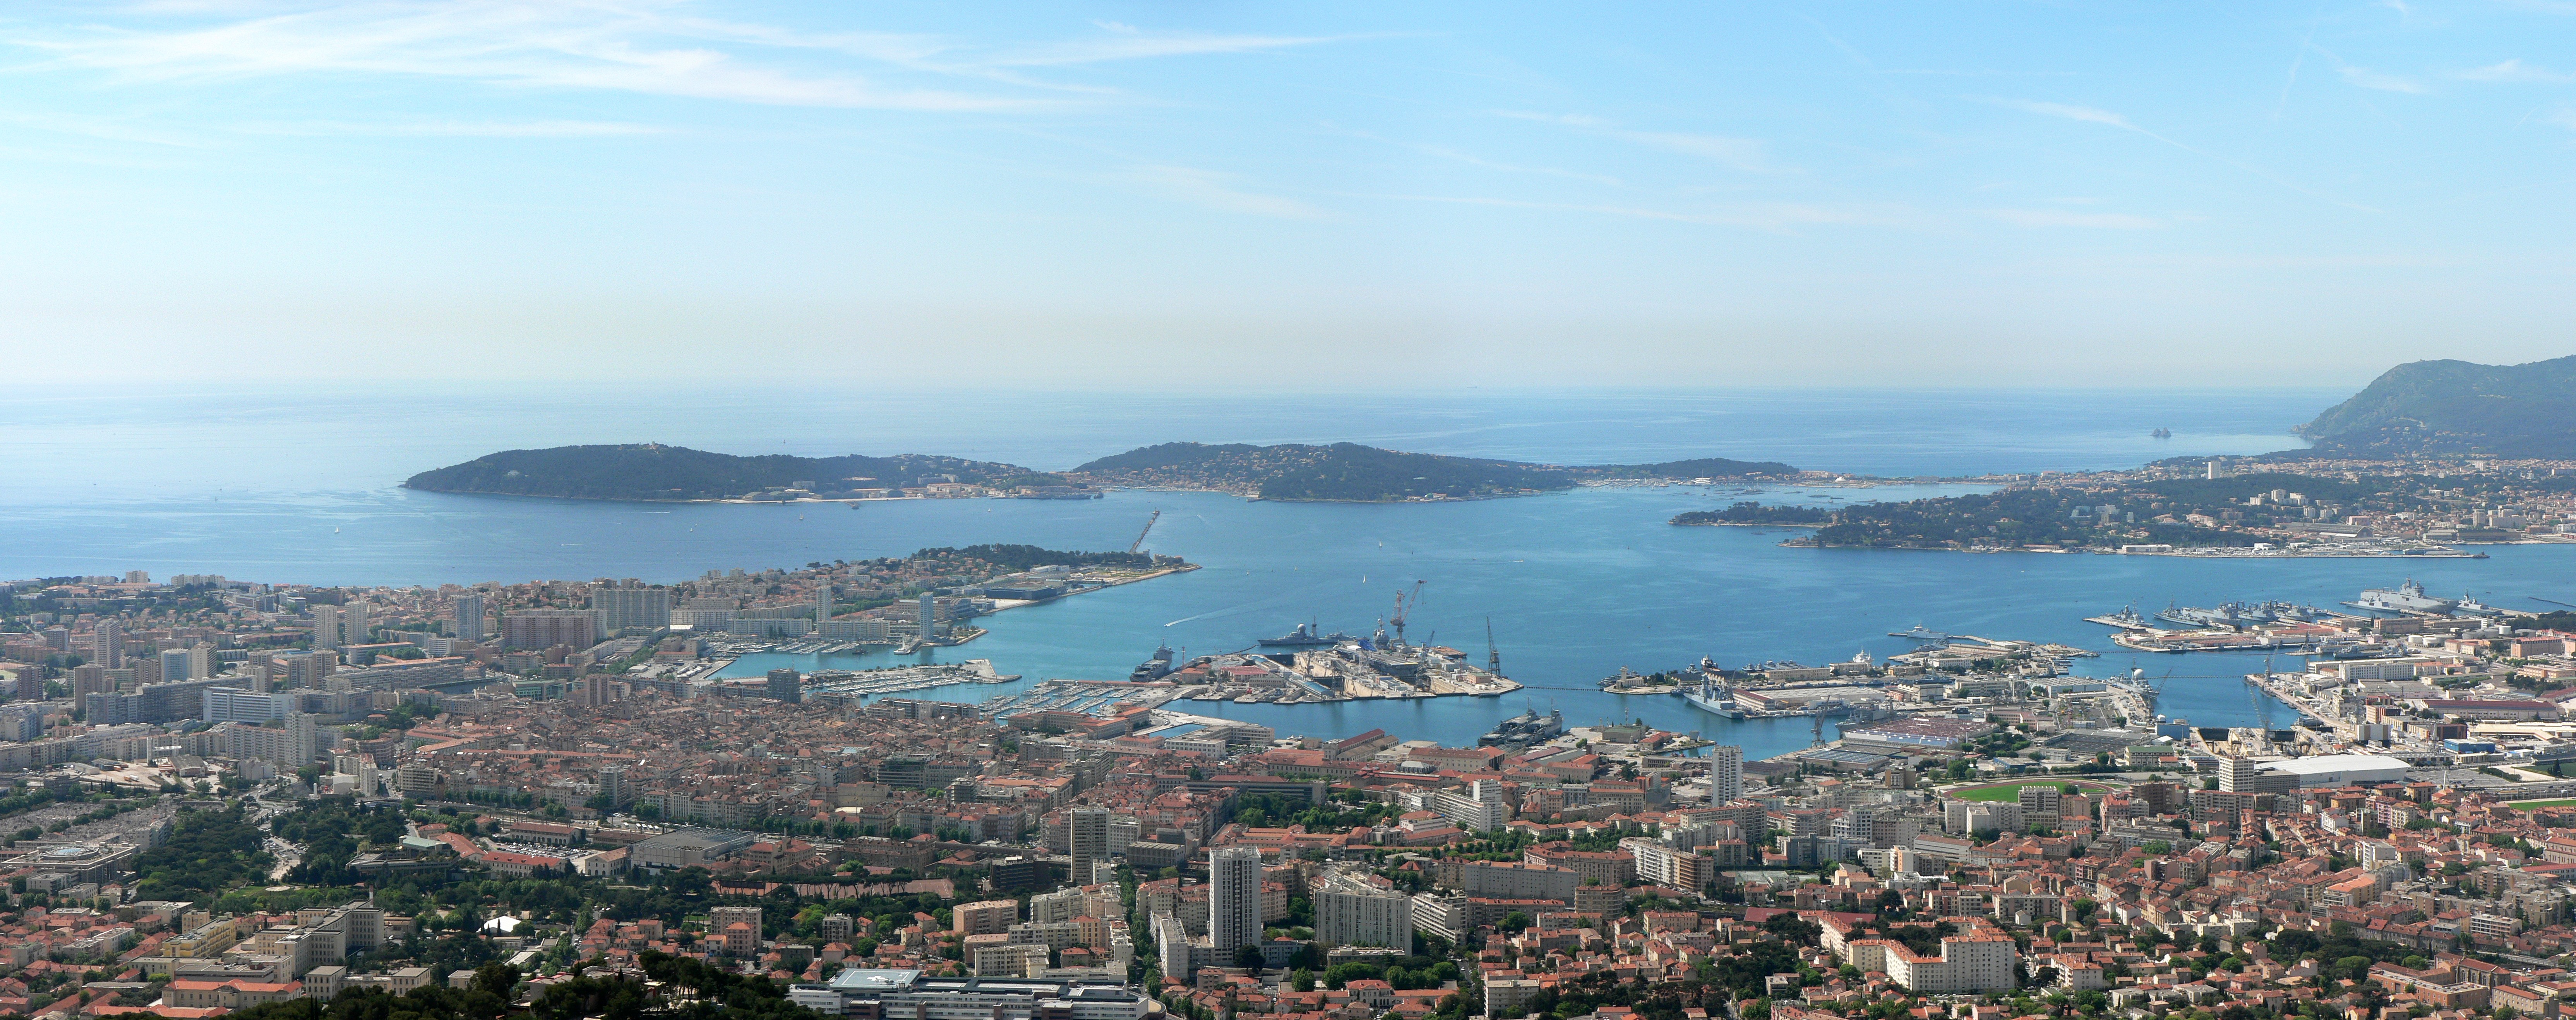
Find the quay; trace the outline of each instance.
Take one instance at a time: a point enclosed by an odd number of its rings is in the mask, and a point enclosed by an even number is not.
[[[816,701],[855,703],[870,697],[961,684],[1000,684],[1022,679],[1019,675],[997,673],[990,659],[970,659],[960,663],[920,664],[859,671],[841,670],[817,671],[806,676],[805,698]]]

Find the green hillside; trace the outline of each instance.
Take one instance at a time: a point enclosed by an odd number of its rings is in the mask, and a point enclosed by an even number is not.
[[[1468,498],[1573,487],[1575,479],[1561,470],[1515,462],[1390,451],[1354,444],[1211,445],[1187,442],[1160,444],[1094,460],[1075,468],[1074,473],[1104,484],[1215,489],[1280,500],[1382,502],[1431,497]]]
[[[2576,355],[2521,365],[2497,366],[2450,360],[2413,362],[2390,369],[2362,391],[2296,430],[2322,452],[2366,456],[2403,456],[2429,454],[2477,454],[2513,458],[2576,458]]]
[[[956,481],[972,483],[1033,474],[1027,469],[1011,465],[925,455],[812,457],[782,455],[738,456],[649,443],[505,451],[411,476],[403,487],[430,491],[619,500],[686,500],[737,497],[757,491],[812,483],[812,490],[827,496],[856,489],[913,487],[952,476]]]
[[[1796,474],[1788,464],[1707,458],[1641,465],[1567,466],[1384,450],[1348,442],[1328,445],[1282,444],[1266,446],[1177,442],[1145,447],[1085,463],[1072,472],[1100,484],[1215,489],[1280,500],[1385,502],[1431,497],[1468,498],[1570,488],[1585,479],[1639,478],[1678,479]]]

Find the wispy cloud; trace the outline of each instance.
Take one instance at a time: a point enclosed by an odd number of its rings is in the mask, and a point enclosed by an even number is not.
[[[145,25],[10,31],[7,43],[49,55],[51,66],[97,70],[140,82],[214,81],[297,75],[387,75],[449,79],[508,87],[614,91],[742,103],[936,112],[1019,112],[1067,107],[1063,97],[1030,94],[1024,86],[1094,92],[1104,90],[1030,81],[1015,70],[1284,48],[1324,41],[1315,38],[1150,32],[1119,24],[1078,39],[983,47],[900,33],[822,32],[696,17],[675,0],[537,2],[533,0],[486,0],[425,4],[380,1],[238,11],[221,5],[145,10]],[[860,58],[859,67],[829,55]]]
[[[1325,210],[1285,197],[1245,191],[1233,186],[1234,176],[1196,168],[1173,166],[1148,166],[1135,169],[1128,178],[1167,198],[1222,211],[1286,219],[1319,219],[1329,216]]]
[[[635,136],[665,133],[667,129],[653,125],[613,122],[567,121],[489,122],[390,122],[386,123],[319,121],[302,122],[257,122],[237,126],[233,129],[247,134],[329,136],[543,138],[582,138]]]
[[[184,135],[137,126],[117,119],[36,112],[0,112],[0,123],[43,132],[84,137],[106,141],[136,143],[183,148],[199,147],[202,143]]]
[[[1012,48],[984,57],[974,62],[997,67],[1034,67],[1085,64],[1111,61],[1201,55],[1245,53],[1286,49],[1333,41],[1334,37],[1313,37],[1154,32],[1115,22],[1099,22],[1094,24],[1108,34],[1099,37]]]
[[[2340,65],[2337,70],[2345,82],[2358,87],[2376,90],[2413,94],[2422,94],[2428,91],[2424,85],[2410,78],[2377,72],[2361,67],[2349,65]]]
[[[2504,60],[2498,63],[2457,72],[2456,77],[2470,81],[2493,82],[2561,84],[2576,81],[2576,74],[2563,73],[2529,65],[2517,58]]]
[[[1587,214],[1697,225],[1742,228],[1784,233],[1806,226],[1923,226],[1927,218],[1903,207],[1844,205],[1786,202],[1742,203],[1695,209],[1673,210],[1625,205],[1541,202],[1487,197],[1402,194],[1352,196],[1374,199]]]
[[[2332,204],[2357,211],[2374,212],[2378,210],[2320,193],[2243,162],[2169,137],[2136,124],[2121,114],[2097,108],[2051,102],[1988,98],[1987,102],[2032,113],[2109,126],[2144,136],[2181,150],[2216,161],[2289,190]]]
[[[1542,166],[1527,166],[1494,161],[1470,154],[1438,146],[1417,144],[1409,147],[1424,154],[1483,168],[1512,173],[1552,176],[1622,187],[1625,182],[1616,177]]]
[[[2158,221],[2137,215],[2110,213],[2084,213],[2061,210],[2031,209],[1995,209],[1983,211],[1985,215],[2009,224],[2026,227],[2054,227],[2127,230],[2155,229],[2164,225]]]
[[[1501,117],[1561,125],[1591,134],[1676,154],[1695,157],[1748,172],[1771,173],[1780,169],[1769,159],[1764,142],[1756,139],[1682,132],[1633,130],[1599,118],[1581,115],[1553,114],[1516,111],[1497,111]]]
[[[2006,99],[1993,100],[2000,105],[2033,113],[2086,122],[2104,124],[2132,131],[2151,134],[2133,124],[2120,114],[2096,108],[2057,103]]]

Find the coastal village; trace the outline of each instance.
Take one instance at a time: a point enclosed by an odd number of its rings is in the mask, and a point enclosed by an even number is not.
[[[811,641],[870,602],[909,609],[934,638],[985,590],[1072,575],[945,553],[908,560],[712,576],[668,589],[615,583],[322,591],[200,577],[55,579],[10,583],[0,766],[12,772],[0,1011],[35,1016],[210,1016],[300,999],[441,989],[542,1003],[621,981],[651,989],[688,971],[760,978],[782,1007],[854,1016],[972,1007],[979,1016],[1650,1017],[2392,1016],[2553,1015],[2576,986],[2576,778],[2576,640],[2556,617],[2462,615],[2452,599],[2393,610],[2356,638],[2373,652],[2246,678],[2302,715],[2280,728],[2200,728],[2158,712],[2152,683],[2064,676],[2065,647],[1948,636],[1889,666],[1712,670],[1761,711],[1874,690],[1898,710],[1845,717],[1835,741],[1765,760],[1645,723],[1520,726],[1487,746],[1451,747],[1377,730],[1329,741],[1170,710],[1214,668],[1164,662],[1046,701],[953,702],[852,694],[791,670],[726,681],[704,676],[698,625],[754,621],[762,635]],[[1323,634],[1256,669],[1288,688],[1388,648],[1476,675],[1456,651]]]

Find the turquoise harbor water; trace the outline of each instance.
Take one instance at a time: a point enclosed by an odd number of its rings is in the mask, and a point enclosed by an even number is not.
[[[2576,603],[2576,546],[2496,547],[2490,560],[2230,560],[1782,549],[1782,530],[1669,527],[1672,514],[1744,498],[1727,489],[1594,489],[1511,500],[1403,506],[1260,503],[1211,494],[1128,492],[1085,502],[982,500],[793,506],[594,503],[414,493],[394,487],[407,474],[513,446],[651,440],[740,453],[941,452],[1056,469],[1153,441],[1356,441],[1414,450],[1563,462],[1632,462],[1718,454],[1884,476],[2121,467],[2162,456],[2254,453],[2294,444],[2286,430],[2341,396],[2312,390],[2251,393],[1721,393],[1289,398],[998,397],[969,408],[912,396],[631,394],[288,395],[56,397],[0,405],[0,576],[153,571],[288,582],[394,585],[609,576],[674,581],[714,568],[756,568],[993,541],[1088,549],[1125,548],[1154,508],[1164,511],[1147,544],[1206,569],[1000,614],[986,637],[939,658],[989,657],[1021,684],[946,688],[929,695],[976,700],[1052,677],[1121,678],[1162,640],[1193,654],[1238,649],[1306,620],[1363,634],[1416,579],[1426,583],[1410,632],[1481,655],[1489,617],[1509,675],[1531,688],[1509,698],[1282,707],[1193,702],[1178,707],[1325,737],[1373,729],[1461,744],[1522,709],[1558,707],[1575,723],[1635,718],[1776,754],[1808,743],[1808,720],[1735,722],[1702,715],[1673,697],[1613,697],[1593,685],[1613,671],[1789,658],[1812,664],[1908,647],[1884,634],[1919,624],[1953,633],[2057,641],[2110,652],[2105,629],[2079,619],[2121,607],[2278,598],[2325,604],[2412,575],[2438,592],[2475,591],[2508,608],[2548,608],[2533,597]],[[2121,655],[2083,661],[2083,672],[2172,671],[2163,708],[2206,725],[2288,723],[2294,716],[2240,681],[2260,657]],[[1759,499],[1814,503],[1914,496],[1937,490],[1907,486],[1867,490],[1770,490]],[[889,664],[878,655],[745,660],[735,671]]]

